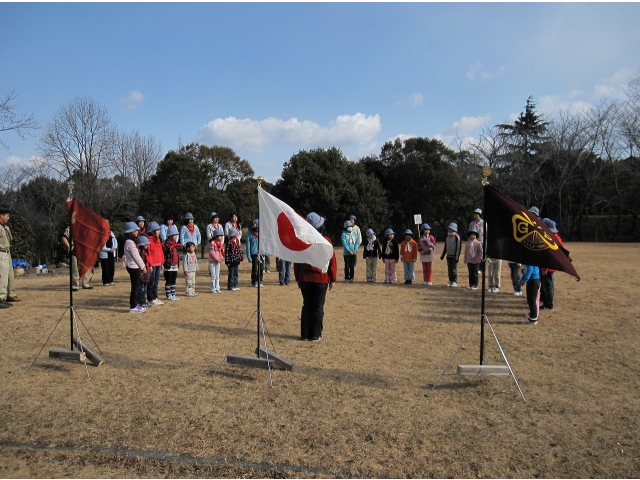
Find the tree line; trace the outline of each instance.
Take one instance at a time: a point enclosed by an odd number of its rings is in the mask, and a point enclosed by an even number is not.
[[[303,214],[314,210],[327,218],[327,231],[337,242],[345,219],[354,214],[360,227],[378,232],[389,227],[397,231],[415,227],[413,215],[418,214],[442,235],[451,220],[466,226],[475,207],[482,207],[482,167],[491,166],[490,184],[525,206],[538,205],[543,216],[555,219],[563,237],[569,240],[634,241],[639,240],[638,217],[640,202],[640,71],[629,84],[625,100],[606,100],[587,110],[546,118],[538,113],[533,98],[527,99],[524,110],[514,122],[484,128],[479,138],[450,147],[437,139],[418,137],[386,142],[379,153],[351,161],[336,147],[300,150],[285,161],[280,179],[274,184],[264,182],[261,186]],[[109,221],[115,234],[121,236],[123,223],[141,214],[159,222],[172,215],[178,224],[186,212],[192,212],[202,229],[208,221],[210,212],[215,210],[223,220],[235,212],[246,227],[258,215],[257,182],[251,165],[228,147],[193,143],[162,154],[161,144],[151,135],[120,131],[113,123],[106,109],[89,97],[78,97],[60,108],[44,128],[38,142],[39,157],[34,157],[28,166],[6,167],[0,185],[0,202],[13,208],[11,223],[16,239],[12,255],[34,263],[49,263],[64,257],[58,241],[67,223],[65,200],[72,180],[74,196]],[[17,131],[23,136],[26,128],[39,128],[33,116],[16,117],[11,103],[5,103],[2,132],[11,130],[10,118],[19,119]]]

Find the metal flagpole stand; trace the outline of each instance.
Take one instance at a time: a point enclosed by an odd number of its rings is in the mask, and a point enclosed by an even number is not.
[[[477,376],[484,375],[505,376],[510,374],[514,380],[524,402],[526,403],[526,399],[519,384],[506,355],[490,322],[485,313],[485,295],[486,255],[487,233],[487,222],[483,222],[483,244],[482,277],[481,313],[478,315],[456,351],[431,390],[435,390],[445,373],[451,365],[459,352],[468,338],[479,319],[480,321],[480,358],[479,365],[458,365],[458,375]],[[485,322],[489,327],[505,361],[506,366],[496,365],[485,365]],[[482,183],[483,187],[489,184],[488,178],[491,174],[491,167],[485,166],[482,171],[483,175]],[[486,195],[484,195],[484,211],[486,216]]]
[[[227,363],[267,369],[269,373],[270,388],[273,388],[272,377],[272,368],[276,368],[284,370],[291,370],[293,366],[292,362],[276,354],[272,339],[269,337],[273,350],[268,350],[267,345],[267,337],[268,333],[261,310],[261,282],[259,273],[257,288],[257,309],[253,313],[244,326],[242,332],[238,335],[225,356],[219,364],[213,374],[214,376],[218,371],[226,358]],[[248,325],[256,315],[257,325],[257,345],[255,351],[255,357],[251,356],[234,354],[230,353],[233,348],[246,329]],[[263,260],[260,254],[259,237],[258,238],[258,255],[256,261],[259,261],[258,271],[262,273],[262,264]],[[264,180],[260,175],[257,179],[259,187]]]
[[[87,332],[93,343],[97,345],[95,341],[77,313],[73,303],[73,269],[72,264],[73,260],[72,255],[73,223],[72,214],[70,211],[68,217],[69,227],[70,231],[68,260],[69,268],[69,304],[56,324],[33,361],[29,369],[32,367],[51,337],[68,309],[70,316],[70,350],[54,348],[49,351],[49,358],[59,358],[79,361],[84,363],[87,373],[87,377],[90,378],[86,362],[87,358],[97,367],[101,366],[104,362],[103,358],[92,349],[83,343],[80,335],[80,331],[76,319],[80,321]],[[73,189],[75,184],[73,180],[69,180],[67,184],[69,189],[67,202],[73,199]],[[75,346],[78,350],[73,350]]]

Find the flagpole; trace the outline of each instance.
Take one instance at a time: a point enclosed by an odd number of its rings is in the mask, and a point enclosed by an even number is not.
[[[482,171],[483,175],[482,186],[483,184],[483,211],[485,216],[485,220],[483,223],[483,250],[482,275],[481,313],[480,338],[480,365],[485,365],[484,352],[484,348],[485,342],[484,338],[485,322],[485,301],[486,291],[485,287],[486,259],[487,229],[486,212],[486,187],[489,183],[488,178],[491,174],[491,167],[485,166]]]
[[[73,271],[72,260],[73,262],[72,253],[73,241],[72,211],[68,209],[69,235],[69,255],[68,259],[69,263],[69,289],[70,301],[69,305],[70,317],[70,350],[73,351],[74,347],[74,343],[73,322],[74,318],[73,297]],[[73,180],[69,180],[67,184],[69,189],[68,192],[68,200],[72,202],[73,196],[73,190],[75,183]]]
[[[259,262],[258,269],[257,301],[257,342],[256,353],[259,359],[260,357],[260,326],[261,316],[260,293],[262,273],[262,268],[260,244],[260,234],[258,237],[258,255],[256,260]],[[260,175],[257,179],[258,185],[258,189],[261,188],[261,184],[265,179]],[[258,220],[260,217],[259,204],[258,206]],[[266,343],[265,346],[266,349]]]

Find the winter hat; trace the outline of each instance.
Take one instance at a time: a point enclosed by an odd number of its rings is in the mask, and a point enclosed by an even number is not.
[[[136,223],[134,222],[127,222],[125,225],[124,229],[124,233],[126,234],[131,233],[135,231],[139,231],[140,229]]]
[[[148,226],[147,229],[147,233],[151,233],[160,229],[160,227],[157,222],[153,221],[151,221]]]
[[[222,236],[224,235],[224,232],[220,229],[214,229],[213,233],[213,237]]]
[[[413,233],[411,229],[407,229],[404,231],[404,235],[412,235]]]
[[[321,217],[321,216],[314,212],[310,212],[307,216],[306,219],[313,227],[317,229],[321,227],[324,224],[325,218]]]
[[[480,215],[482,215],[482,210],[480,208],[476,208],[474,211],[474,213],[476,213]]]
[[[367,237],[373,235],[375,235],[375,232],[370,228],[366,230],[365,234]]]
[[[167,237],[180,234],[179,233],[177,227],[174,225],[172,225],[168,228],[167,233]]]
[[[549,230],[553,233],[558,233],[557,227],[556,226],[556,222],[548,218],[544,218],[543,220],[545,224],[549,227]]]
[[[210,221],[214,218],[219,216],[218,215],[216,212],[211,212],[209,217]]]
[[[238,235],[238,231],[234,228],[232,226],[229,230],[228,234],[230,238],[235,237]]]
[[[470,229],[468,233],[469,235],[471,234],[475,234],[477,238],[478,234],[478,232],[475,228],[471,228],[473,229]]]
[[[357,220],[357,217],[355,215],[351,215],[349,218],[355,220]]]
[[[146,221],[144,217],[142,215],[138,215],[136,219],[136,223],[140,221]]]
[[[385,230],[385,236],[395,234],[395,232],[390,228],[389,228]]]
[[[194,219],[194,217],[192,213],[188,212],[185,215],[184,219],[187,220]]]
[[[455,222],[451,222],[448,226],[447,228],[452,230],[457,233],[458,231],[458,226]]]
[[[350,220],[346,220],[344,223],[343,228],[345,229],[349,227],[352,227],[352,224]]]
[[[141,235],[137,238],[136,242],[138,246],[142,246],[149,245],[150,242],[149,241],[148,237],[145,235]]]
[[[528,211],[529,211],[536,214],[538,216],[540,215],[540,211],[538,207],[534,206],[532,207],[530,207]]]
[[[425,230],[431,230],[431,228],[429,224],[428,223],[424,223],[421,227],[421,232]]]

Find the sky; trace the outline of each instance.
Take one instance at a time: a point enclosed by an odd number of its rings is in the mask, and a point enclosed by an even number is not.
[[[386,141],[415,136],[437,138],[448,144],[478,136],[483,128],[514,121],[532,95],[538,111],[551,119],[562,110],[573,113],[607,99],[623,99],[625,86],[640,69],[640,3],[4,3],[0,1],[0,97],[14,90],[16,113],[32,113],[44,128],[61,108],[78,97],[87,96],[106,108],[118,129],[153,136],[166,152],[192,142],[228,146],[250,163],[256,174],[273,183],[280,177],[284,163],[300,150],[337,146],[351,161],[379,153]],[[40,128],[23,140],[13,132],[0,133],[9,150],[0,147],[0,169],[39,156]]]

